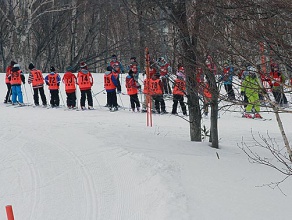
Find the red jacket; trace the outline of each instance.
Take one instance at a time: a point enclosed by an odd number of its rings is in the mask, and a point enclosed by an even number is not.
[[[10,83],[10,81],[8,77],[10,76],[12,72],[12,68],[14,68],[12,66],[8,66],[6,69],[6,72],[5,83]]]

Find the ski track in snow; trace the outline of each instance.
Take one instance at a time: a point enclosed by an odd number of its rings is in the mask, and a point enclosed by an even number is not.
[[[25,145],[23,146],[19,146],[19,151],[21,156],[23,157],[27,164],[29,168],[30,178],[32,182],[31,191],[32,189],[33,198],[31,198],[32,201],[30,206],[30,210],[29,214],[28,219],[36,219],[33,217],[37,210],[36,208],[41,196],[41,193],[38,187],[40,184],[40,177],[36,167],[35,166],[32,158],[27,154],[23,148],[25,147]]]
[[[180,167],[170,161],[165,161],[139,153],[130,152],[113,140],[102,140],[98,135],[98,131],[115,125],[114,121],[106,125],[96,122],[91,131],[80,125],[75,134],[67,134],[63,132],[61,139],[55,139],[50,135],[51,129],[60,129],[61,133],[66,121],[59,120],[51,127],[44,126],[42,131],[38,133],[39,127],[34,127],[34,122],[30,122],[21,128],[15,127],[15,132],[12,136],[10,131],[2,132],[0,137],[2,142],[9,143],[9,146],[17,145],[18,160],[23,162],[27,168],[26,180],[19,178],[19,184],[21,188],[14,196],[28,202],[23,209],[27,209],[25,219],[33,220],[42,219],[52,219],[58,215],[57,219],[84,220],[99,219],[125,219],[129,220],[158,219],[187,219],[186,208],[186,197],[175,179],[180,177]],[[74,144],[74,138],[70,140],[71,135],[79,135],[89,143],[98,143],[82,146],[82,140]],[[39,109],[27,107],[26,109],[13,109],[13,111],[30,111],[41,112],[50,110]],[[131,140],[125,139],[123,134],[117,134],[123,142],[122,146],[131,146]],[[91,120],[97,115],[89,113],[85,115]],[[65,197],[68,202],[64,204],[59,197]],[[63,205],[64,212],[59,211],[56,207]],[[120,115],[133,113],[121,111]],[[57,112],[61,114],[67,114],[63,111]],[[77,111],[68,114],[79,114]],[[172,202],[174,197],[177,203]],[[112,117],[121,117],[117,115]]]
[[[186,172],[189,168],[184,167],[185,163],[175,159],[178,155],[183,158],[188,157],[202,159],[215,152],[210,150],[193,151],[186,141],[180,142],[180,140],[187,140],[189,136],[180,123],[182,119],[169,115],[153,115],[154,127],[144,129],[146,114],[134,113],[122,109],[114,114],[109,112],[107,108],[102,107],[105,103],[106,95],[99,94],[94,102],[95,111],[64,111],[64,108],[53,109],[25,107],[21,108],[4,108],[1,122],[0,135],[0,154],[6,155],[0,159],[1,182],[11,181],[11,186],[3,184],[3,188],[0,192],[0,201],[2,205],[8,203],[14,204],[16,219],[27,220],[132,220],[181,220],[190,219],[194,216],[209,216],[205,212],[210,209],[202,206],[200,194],[189,195],[184,192],[192,187],[197,188],[196,181],[187,184],[183,182],[186,177],[191,180],[193,172]],[[226,131],[235,134],[220,141],[223,148],[225,143],[237,143],[239,129],[230,131],[225,127]],[[222,111],[222,122],[226,116],[236,118],[232,112]],[[224,155],[238,153],[237,149],[224,151]],[[130,102],[128,96],[122,96],[125,106]],[[239,115],[241,108],[232,106],[231,110],[239,110],[234,114]],[[167,99],[167,108],[170,112],[172,101]],[[239,127],[243,120],[233,120]],[[209,118],[203,118],[203,122],[209,124]],[[273,125],[273,121],[263,123],[268,126]],[[32,94],[29,94],[29,100],[32,104]],[[3,209],[0,213],[0,220],[4,214]],[[10,122],[10,117],[18,117]],[[254,119],[251,124],[258,124]],[[264,117],[270,115],[263,112]],[[178,127],[172,126],[176,123]]]

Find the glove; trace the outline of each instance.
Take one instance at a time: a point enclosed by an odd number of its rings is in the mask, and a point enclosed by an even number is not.
[[[243,91],[242,90],[240,94],[242,95],[240,96],[245,96],[245,92]]]

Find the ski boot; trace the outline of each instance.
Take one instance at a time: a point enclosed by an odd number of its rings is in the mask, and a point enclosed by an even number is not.
[[[252,114],[250,113],[244,112],[242,116],[242,117],[247,118],[253,118]]]
[[[262,117],[259,113],[255,113],[254,116],[254,118],[262,118]]]

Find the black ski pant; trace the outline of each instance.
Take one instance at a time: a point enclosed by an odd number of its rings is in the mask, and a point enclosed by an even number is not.
[[[41,97],[42,103],[43,105],[47,105],[47,102],[46,97],[44,92],[44,88],[42,87],[38,87],[40,88],[33,88],[34,93],[33,98],[34,96],[34,101],[35,105],[39,105],[39,94],[38,94],[39,92]]]
[[[132,110],[133,109],[135,109],[135,107],[140,108],[140,104],[138,96],[138,94],[132,94],[134,95],[130,95],[130,101]]]
[[[232,87],[232,84],[224,84],[224,87],[227,93],[228,97],[228,99],[233,100],[235,99],[235,95],[234,91]]]
[[[59,95],[59,90],[50,90],[51,100],[50,98],[50,103],[52,107],[58,107],[60,102]]]
[[[88,103],[88,107],[89,106],[93,107],[93,101],[91,89],[87,89],[89,90],[81,90],[81,96],[80,103],[81,107],[85,107],[85,102],[87,98]]]
[[[120,94],[121,90],[121,85],[120,80],[118,75],[117,82],[117,90]]]
[[[184,115],[186,115],[186,106],[184,102],[184,96],[182,95],[175,94],[177,95],[173,95],[173,99],[172,114],[176,114],[177,112],[177,108],[179,102],[181,107],[181,108]]]
[[[107,101],[108,107],[116,107],[118,106],[117,101],[117,95],[115,90],[113,91],[107,92]]]
[[[283,94],[280,90],[278,91],[279,90],[276,90],[272,91],[272,92],[276,102],[279,104],[287,104],[288,102],[286,97],[284,93]]]
[[[153,95],[152,97],[154,101],[155,105],[155,108],[158,113],[160,113],[162,111],[163,112],[165,112],[165,102],[163,98],[163,95]],[[161,110],[160,112],[160,107],[161,109]]]
[[[6,83],[7,88],[7,92],[6,95],[4,102],[6,102],[4,103],[11,102],[11,97],[12,93],[11,88],[11,84],[10,83]]]
[[[161,77],[163,86],[164,94],[172,94],[172,91],[169,83],[169,79],[167,77],[162,77],[162,79]]]
[[[71,93],[66,92],[67,98],[67,107],[74,107],[72,108],[76,107],[76,95],[75,91],[73,92],[69,92]]]

